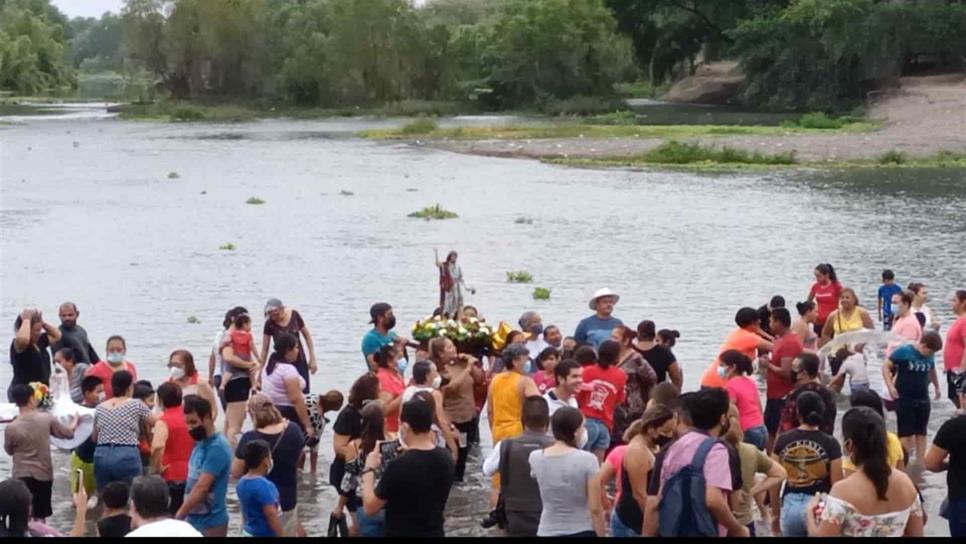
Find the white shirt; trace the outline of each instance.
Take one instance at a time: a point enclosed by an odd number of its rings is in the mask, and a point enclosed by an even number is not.
[[[195,529],[191,525],[184,521],[172,519],[165,519],[144,525],[128,533],[125,537],[202,537],[203,535]]]
[[[557,398],[554,389],[549,389],[542,397],[547,401],[549,409],[549,415],[551,416],[560,408],[567,406],[577,409],[579,408],[575,397],[571,396],[568,403]]]
[[[222,343],[226,330],[222,329],[215,334],[212,352],[214,354],[215,362],[215,371],[214,375],[218,376],[222,375],[224,362],[221,352]]]
[[[867,370],[866,360],[864,354],[859,353],[852,355],[845,359],[840,368],[839,373],[844,373],[849,375],[850,385],[868,385],[870,381]]]
[[[542,335],[538,335],[536,339],[528,341],[525,345],[529,352],[530,360],[535,361],[541,352],[545,349],[551,346],[543,339]]]

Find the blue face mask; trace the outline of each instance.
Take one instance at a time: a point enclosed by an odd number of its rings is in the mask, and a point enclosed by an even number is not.
[[[408,365],[408,360],[404,359],[401,359],[397,360],[397,367],[401,375],[405,374],[405,370],[407,369]]]
[[[112,364],[117,365],[121,364],[124,359],[124,353],[116,352],[109,352],[107,355],[107,361]]]
[[[524,374],[531,374],[533,371],[533,362],[529,359],[523,369]]]
[[[897,315],[901,312],[901,308],[900,304],[896,303],[891,303],[891,312],[893,315]]]

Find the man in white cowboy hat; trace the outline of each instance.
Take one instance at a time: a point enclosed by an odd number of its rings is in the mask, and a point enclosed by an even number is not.
[[[602,342],[610,338],[612,329],[624,324],[621,320],[612,316],[614,307],[619,299],[619,295],[606,288],[601,288],[595,292],[589,303],[589,307],[597,313],[581,320],[577,327],[574,337],[579,345],[590,345],[596,349]]]

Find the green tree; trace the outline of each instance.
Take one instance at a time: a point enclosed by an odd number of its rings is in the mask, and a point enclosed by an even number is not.
[[[26,95],[58,90],[65,87],[77,87],[76,75],[67,62],[66,31],[66,18],[46,0],[0,0],[0,89],[13,90]]]
[[[121,70],[124,57],[122,47],[124,32],[124,23],[122,17],[107,11],[100,19],[94,18],[74,18],[70,23],[72,34],[70,45],[73,67],[80,68],[85,59],[92,68],[83,71]]]

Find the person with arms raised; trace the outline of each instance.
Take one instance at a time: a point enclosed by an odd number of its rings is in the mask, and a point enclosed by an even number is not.
[[[15,336],[11,343],[10,356],[10,363],[14,369],[10,387],[37,382],[50,385],[51,361],[48,349],[52,342],[57,342],[61,337],[61,331],[44,321],[40,310],[25,309],[16,319],[14,324]],[[8,401],[13,401],[8,388]]]

